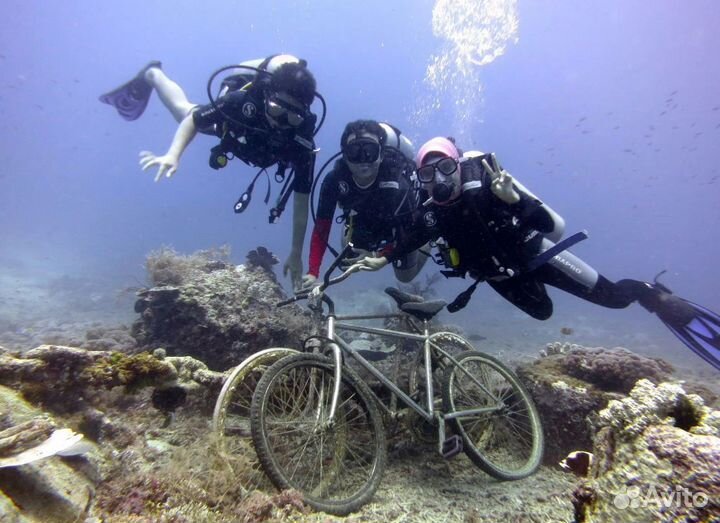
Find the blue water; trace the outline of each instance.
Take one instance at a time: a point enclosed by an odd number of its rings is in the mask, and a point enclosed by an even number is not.
[[[246,215],[234,215],[231,208],[254,171],[237,161],[219,173],[206,165],[214,139],[199,135],[186,151],[176,177],[153,184],[154,175],[137,167],[140,150],[164,153],[177,125],[155,96],[142,119],[128,124],[96,97],[130,78],[150,59],[160,59],[167,74],[183,86],[193,102],[206,103],[205,86],[209,74],[219,66],[286,51],[306,59],[329,106],[328,121],[316,139],[322,150],[319,165],[335,152],[345,123],[361,117],[392,122],[419,143],[436,135],[455,135],[461,147],[496,152],[504,167],[566,218],[568,233],[587,228],[591,238],[573,250],[610,279],[647,279],[667,268],[666,283],[680,295],[720,310],[720,281],[717,274],[720,180],[716,154],[720,140],[720,33],[720,9],[714,0],[697,1],[519,2],[517,40],[508,40],[503,55],[483,66],[468,65],[472,79],[440,91],[425,81],[428,63],[442,51],[453,55],[452,44],[432,31],[433,0],[353,1],[204,1],[98,3],[82,0],[67,3],[5,0],[0,25],[0,227],[0,315],[63,314],[66,306],[48,313],[49,283],[61,280],[102,302],[103,293],[144,282],[143,258],[152,250],[168,244],[183,253],[229,243],[239,264],[248,250],[261,243],[285,258],[290,241],[289,211],[279,225],[267,225],[267,210],[258,194]],[[559,326],[576,327],[580,342],[647,348],[649,342],[682,358],[687,352],[644,310],[608,311],[554,291],[556,315],[548,324],[529,319],[498,298],[483,287],[457,321],[473,322],[473,328],[527,338],[530,351],[559,336]],[[390,282],[387,274],[358,277],[347,289]],[[439,288],[440,296],[451,300],[463,286],[454,281]],[[131,316],[125,301],[116,312]],[[439,108],[430,108],[428,100],[439,100]],[[473,101],[463,106],[459,95]]]

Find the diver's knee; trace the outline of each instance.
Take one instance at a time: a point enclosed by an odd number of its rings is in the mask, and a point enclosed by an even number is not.
[[[399,282],[404,283],[408,283],[412,281],[419,271],[412,269],[397,269],[397,267],[394,271],[395,277]]]
[[[159,67],[149,67],[144,73],[145,80],[149,83],[155,88],[157,83],[167,78],[163,72]]]
[[[548,320],[552,316],[553,312],[553,308],[552,304],[551,304],[540,307],[534,308],[530,310],[525,310],[529,315],[535,319],[543,321]]]

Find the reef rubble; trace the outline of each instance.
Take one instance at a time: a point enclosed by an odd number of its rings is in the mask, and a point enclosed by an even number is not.
[[[720,411],[707,407],[701,397],[687,392],[677,383],[661,383],[657,385],[642,378],[625,399],[611,401],[596,418],[593,451],[595,458],[588,477],[579,484],[572,495],[577,523],[588,523],[609,521],[635,523],[662,521],[720,521]]]

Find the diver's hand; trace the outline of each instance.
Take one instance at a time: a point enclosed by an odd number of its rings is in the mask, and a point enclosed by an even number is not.
[[[366,257],[361,260],[348,269],[349,270],[354,268],[358,268],[356,270],[372,271],[376,271],[381,269],[388,264],[388,259],[385,257]]]
[[[498,165],[496,161],[492,162],[498,167],[494,169],[484,158],[481,163],[490,176],[492,181],[491,186],[491,190],[499,199],[508,204],[512,204],[517,203],[521,198],[513,186],[513,179],[512,175]]]
[[[301,291],[305,291],[313,288],[321,284],[320,283],[317,277],[313,275],[308,273],[303,276],[301,280],[300,289]]]
[[[353,248],[353,256],[351,257],[344,258],[340,264],[341,268],[345,269],[359,262],[367,257],[371,257],[373,253],[365,249]]]
[[[286,278],[289,272],[292,284],[294,289],[298,289],[301,285],[303,273],[303,265],[300,253],[291,252],[283,266],[283,274]]]
[[[140,165],[143,171],[146,171],[149,167],[158,166],[158,170],[154,180],[156,183],[164,176],[168,178],[172,177],[178,169],[179,159],[173,155],[155,156],[151,151],[142,151],[140,154]]]

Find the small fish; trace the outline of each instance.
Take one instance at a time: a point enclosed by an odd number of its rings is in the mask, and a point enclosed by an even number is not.
[[[675,90],[671,92],[669,96],[671,97],[676,95],[679,91],[677,90]]]
[[[668,112],[666,111],[662,111],[660,114],[660,116],[662,116],[666,114]]]
[[[573,451],[564,459],[558,465],[565,470],[570,471],[579,476],[586,477],[592,465],[594,458],[592,453],[585,451]]]
[[[569,335],[573,334],[574,330],[572,328],[568,327],[562,327],[560,330],[561,334],[565,335]]]
[[[586,120],[588,118],[584,116],[582,117],[577,121],[580,123]]]

